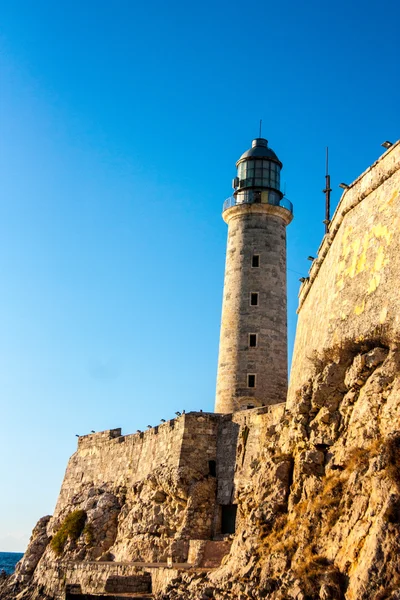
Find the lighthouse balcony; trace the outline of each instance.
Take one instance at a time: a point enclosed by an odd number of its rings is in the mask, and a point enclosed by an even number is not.
[[[273,191],[264,190],[265,191],[249,191],[238,193],[237,197],[232,196],[225,200],[223,207],[223,212],[231,207],[243,204],[268,204],[281,207],[289,211],[292,216],[293,214],[293,203],[285,197],[281,198],[280,194]]]

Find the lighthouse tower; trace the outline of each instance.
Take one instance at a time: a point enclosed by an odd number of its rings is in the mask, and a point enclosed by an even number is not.
[[[236,164],[238,176],[233,180],[234,194],[224,204],[222,216],[228,227],[228,234],[218,368],[215,411],[219,413],[230,413],[240,410],[286,401],[287,385],[287,314],[286,281],[286,227],[293,218],[292,204],[284,198],[280,188],[280,174],[282,164],[265,139],[258,138],[252,141],[252,147],[241,156]]]

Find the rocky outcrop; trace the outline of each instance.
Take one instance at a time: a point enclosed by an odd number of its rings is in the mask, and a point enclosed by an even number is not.
[[[191,537],[209,538],[213,516],[216,491],[215,478],[202,475],[193,469],[183,468],[175,470],[165,467],[161,467],[141,481],[137,482],[128,489],[106,485],[101,487],[83,486],[58,513],[57,517],[44,517],[35,527],[27,550],[7,586],[13,595],[18,590],[23,590],[21,598],[38,598],[45,597],[54,598],[63,597],[66,573],[75,564],[90,563],[94,561],[122,563],[126,562],[165,563],[172,554],[175,562],[186,562],[189,549],[189,541]],[[66,529],[65,542],[55,544],[58,532],[64,528],[67,518],[80,512],[85,516],[78,531]],[[3,591],[0,598],[15,598]]]
[[[238,505],[237,528],[230,551],[219,568],[178,571],[161,585],[155,595],[159,599],[214,600],[269,598],[273,600],[379,600],[400,598],[400,354],[397,346],[387,347],[375,339],[368,343],[352,344],[312,358],[314,374],[298,391],[296,404],[291,411],[283,412],[273,426],[259,427],[255,454],[250,457],[247,476],[235,478],[234,498]],[[107,589],[107,583],[117,576],[113,565],[136,562],[166,563],[172,555],[175,562],[186,562],[190,539],[209,540],[215,511],[216,478],[189,467],[173,468],[161,465],[145,478],[127,487],[83,484],[75,494],[67,494],[68,502],[59,509],[56,517],[42,519],[35,528],[26,554],[0,595],[4,599],[53,599],[63,597],[65,581],[80,582],[81,590],[90,580],[93,590]],[[250,421],[243,422],[237,435],[239,464],[243,465],[242,447],[249,434]],[[78,530],[65,527],[66,519],[74,511],[85,517]],[[54,550],[54,537],[63,527],[67,533],[60,553]],[[127,580],[140,581],[143,576],[134,566],[123,568]]]
[[[264,449],[253,465],[254,485],[237,491],[239,502],[239,527],[229,556],[223,566],[208,576],[203,574],[185,575],[171,583],[162,598],[173,600],[179,598],[251,599],[267,598],[272,599],[377,600],[400,598],[400,358],[397,347],[364,347],[340,348],[329,356],[316,358],[314,375],[298,393],[297,406],[264,441]]]

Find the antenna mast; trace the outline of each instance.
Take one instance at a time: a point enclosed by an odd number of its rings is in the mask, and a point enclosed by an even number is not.
[[[325,225],[325,234],[329,233],[330,217],[330,195],[332,190],[330,186],[329,164],[329,160],[328,147],[326,147],[326,176],[325,174],[326,184],[325,189],[322,191],[325,195],[325,219],[323,222]]]
[[[259,138],[261,138],[262,130],[262,119],[260,119],[259,135]]]

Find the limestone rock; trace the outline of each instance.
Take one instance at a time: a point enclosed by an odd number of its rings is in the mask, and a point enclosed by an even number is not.
[[[167,567],[159,577],[154,595],[157,600],[226,600],[267,598],[271,600],[374,600],[398,597],[400,582],[400,536],[400,357],[396,349],[353,347],[341,356],[318,363],[315,373],[299,392],[299,405],[290,412],[282,410],[272,424],[272,413],[262,411],[253,418],[244,416],[243,425],[232,424],[231,431],[224,416],[224,432],[236,431],[233,483],[223,480],[218,488],[218,478],[189,466],[173,468],[164,463],[130,485],[85,482],[64,494],[53,517],[41,520],[34,530],[29,547],[14,576],[0,588],[1,600],[57,600],[63,595],[61,565],[73,565],[64,573],[71,582],[77,573],[98,592],[105,589],[107,576],[114,580],[113,565],[125,564],[127,580],[133,576],[131,561],[152,562],[187,561],[190,540],[198,540],[199,549],[210,539],[214,521],[217,494],[228,490],[237,506],[237,528],[230,551],[219,567],[208,572],[176,569],[169,576]],[[52,550],[50,542],[68,514],[77,509],[86,511],[85,528],[77,539],[69,539],[60,558]]]

